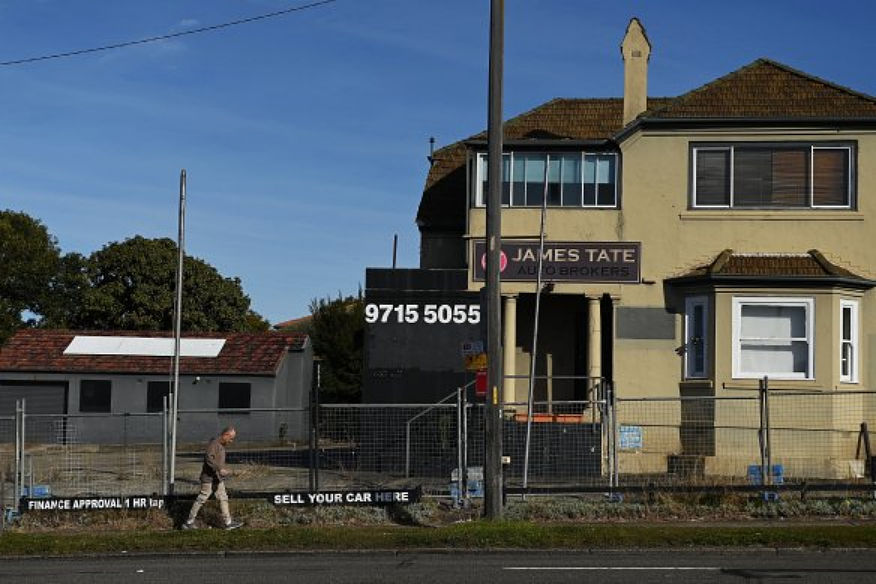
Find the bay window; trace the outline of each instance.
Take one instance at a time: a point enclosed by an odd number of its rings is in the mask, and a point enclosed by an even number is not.
[[[841,300],[840,305],[841,316],[840,321],[840,381],[850,383],[857,383],[858,377],[858,302],[851,300]]]
[[[759,378],[767,376],[778,379],[814,379],[814,300],[810,298],[750,297],[734,297],[733,302],[733,375],[737,378]]]

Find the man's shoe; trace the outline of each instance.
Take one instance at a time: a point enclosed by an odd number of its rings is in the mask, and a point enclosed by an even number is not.
[[[227,530],[234,530],[239,528],[243,526],[243,523],[238,521],[232,520],[231,521],[225,524],[224,529]]]
[[[194,522],[190,522],[186,521],[181,524],[181,529],[184,530],[196,530],[197,526]]]

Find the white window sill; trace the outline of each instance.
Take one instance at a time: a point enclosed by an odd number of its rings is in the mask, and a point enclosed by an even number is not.
[[[702,210],[689,210],[679,213],[679,219],[685,221],[824,221],[864,221],[864,215],[858,211],[843,210],[839,211],[828,211],[816,209],[782,210],[772,210],[704,209]]]

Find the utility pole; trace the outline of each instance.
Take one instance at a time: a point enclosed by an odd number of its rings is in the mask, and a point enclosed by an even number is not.
[[[503,501],[502,452],[502,430],[503,362],[501,340],[501,297],[500,282],[501,236],[502,153],[503,149],[502,108],[504,21],[504,0],[491,0],[488,109],[488,187],[486,232],[487,244],[486,278],[488,381],[485,412],[485,446],[484,471],[485,487],[484,514],[487,519],[498,519],[502,517]]]
[[[184,168],[180,174],[178,234],[178,257],[174,320],[174,349],[172,399],[170,406],[171,412],[171,429],[169,461],[169,484],[168,491],[170,495],[175,495],[175,483],[177,434],[180,384],[179,378],[181,349],[181,335],[183,284],[183,269],[185,253],[185,217],[186,195],[186,172]]]

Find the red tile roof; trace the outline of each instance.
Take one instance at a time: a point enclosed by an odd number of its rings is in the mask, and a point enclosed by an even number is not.
[[[141,374],[167,374],[172,371],[173,358],[148,356],[86,355],[65,355],[64,351],[76,335],[101,336],[127,336],[167,338],[172,337],[171,333],[123,331],[78,332],[58,330],[22,329],[10,338],[0,350],[0,372],[104,373]],[[188,375],[247,375],[274,376],[286,352],[303,350],[309,342],[306,335],[299,333],[267,332],[235,333],[199,333],[183,334],[184,338],[225,339],[225,344],[216,358],[186,357],[180,358],[180,373]]]

